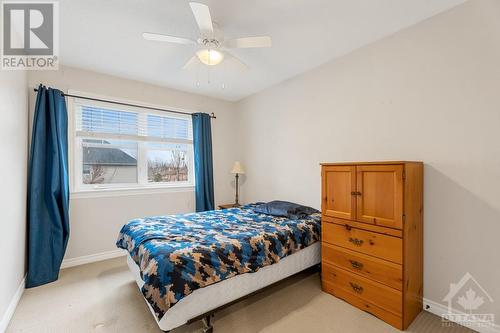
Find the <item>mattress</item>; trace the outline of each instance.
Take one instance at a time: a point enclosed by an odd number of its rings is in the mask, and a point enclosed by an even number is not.
[[[320,242],[317,242],[295,253],[282,258],[278,263],[264,267],[254,273],[249,273],[238,275],[233,277],[197,290],[182,299],[167,311],[160,321],[157,320],[153,310],[148,302],[146,301],[161,330],[168,331],[186,324],[189,320],[249,294],[295,274],[321,262]],[[139,268],[127,252],[127,263],[134,276],[140,289],[144,283],[141,278]]]

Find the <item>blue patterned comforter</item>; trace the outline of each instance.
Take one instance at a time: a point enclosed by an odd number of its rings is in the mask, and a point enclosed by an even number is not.
[[[195,290],[213,284],[240,274],[257,271],[261,268],[278,262],[281,258],[294,253],[320,240],[320,214],[314,214],[305,219],[291,220],[287,218],[255,213],[252,208],[256,205],[248,205],[239,208],[178,215],[150,217],[132,220],[122,227],[116,245],[120,248],[127,250],[139,267],[144,284],[142,292],[160,320],[168,309]]]

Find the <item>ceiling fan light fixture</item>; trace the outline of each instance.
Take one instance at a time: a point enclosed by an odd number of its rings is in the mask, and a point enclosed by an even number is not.
[[[213,66],[217,65],[222,62],[224,58],[224,54],[223,53],[213,49],[203,49],[201,50],[200,50],[196,53],[199,60],[204,64],[209,66]]]

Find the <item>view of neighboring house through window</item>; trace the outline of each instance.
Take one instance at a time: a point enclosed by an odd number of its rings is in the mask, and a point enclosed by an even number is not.
[[[116,106],[112,104],[109,106],[81,100],[74,102],[74,114],[75,120],[73,166],[75,190],[98,190],[104,188],[139,188],[179,186],[190,186],[194,185],[193,172],[193,153],[191,117],[167,113],[153,113],[146,109]]]
[[[123,183],[128,184],[137,183],[138,176],[137,173],[137,156],[138,147],[137,142],[122,142],[115,140],[89,139],[82,138],[82,184],[102,184]]]

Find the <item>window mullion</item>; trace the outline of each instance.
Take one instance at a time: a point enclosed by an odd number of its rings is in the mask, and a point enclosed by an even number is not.
[[[148,175],[147,156],[147,148],[146,143],[141,141],[142,142],[138,142],[138,160],[137,162],[138,166],[137,171],[138,169],[138,183],[141,185],[147,185],[148,183],[148,178],[147,180]]]
[[[138,183],[143,186],[148,184],[148,178],[147,180],[148,175],[147,154],[147,144],[141,140],[138,144]],[[138,136],[148,136],[147,130],[148,126],[147,125],[147,113],[139,113],[138,118]]]
[[[192,145],[191,144],[188,148],[188,155],[189,153],[188,160],[188,182],[194,185],[196,180],[195,181],[194,162],[194,146]]]
[[[83,161],[82,156],[83,158],[82,139],[79,137],[75,137],[74,146],[74,151],[73,155],[74,159],[73,163],[74,167],[74,175],[75,185],[74,189],[79,190],[80,187],[83,182]]]

